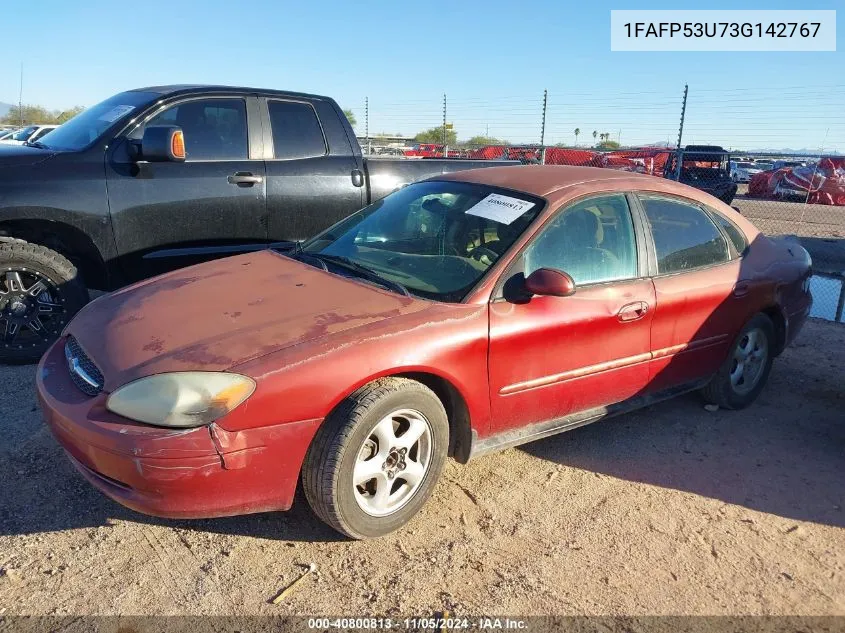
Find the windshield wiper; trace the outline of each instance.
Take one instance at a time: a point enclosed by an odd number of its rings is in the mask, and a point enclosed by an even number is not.
[[[308,253],[300,252],[296,257],[308,257],[326,261],[354,271],[364,278],[395,291],[410,298],[411,294],[406,287],[398,282],[388,279],[367,267],[347,257],[329,254],[317,253]]]
[[[50,149],[50,147],[44,144],[40,141],[26,141],[24,144],[27,146],[34,147],[42,149]]]

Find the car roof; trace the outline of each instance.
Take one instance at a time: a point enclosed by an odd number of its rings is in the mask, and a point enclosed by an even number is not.
[[[214,93],[218,92],[222,93],[265,94],[293,97],[328,100],[328,97],[306,93],[269,89],[221,85],[207,84],[175,84],[169,85],[153,86],[133,89],[131,92],[151,92],[160,94],[163,96],[172,96],[182,94],[189,94],[198,92],[209,93]]]
[[[448,180],[468,182],[516,190],[542,197],[548,197],[555,192],[571,186],[585,183],[598,182],[626,181],[643,179],[643,184],[653,181],[654,177],[625,171],[594,167],[565,166],[555,165],[513,165],[507,166],[482,168],[449,173],[435,177],[436,180]]]

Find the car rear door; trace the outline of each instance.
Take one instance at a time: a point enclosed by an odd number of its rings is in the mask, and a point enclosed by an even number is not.
[[[714,374],[726,356],[730,344],[747,318],[747,296],[750,290],[749,281],[741,279],[741,261],[704,208],[695,201],[675,196],[641,194],[636,197],[642,208],[654,255],[651,262],[656,299],[652,330],[653,359],[651,363],[648,392],[652,392],[700,381]]]
[[[287,242],[308,238],[366,205],[362,156],[356,156],[333,103],[319,99],[269,96],[261,100],[264,131],[267,183],[267,202],[269,217],[269,239],[274,242]]]
[[[490,305],[489,373],[494,434],[537,423],[566,426],[566,416],[625,400],[644,391],[649,377],[650,333],[655,301],[653,285],[648,275],[641,219],[631,211],[630,197],[620,193],[588,197],[565,207],[552,218],[522,252]],[[547,296],[509,297],[508,286],[520,287],[519,278],[541,267],[559,269],[571,275],[577,284],[575,294],[565,297]]]
[[[254,249],[267,241],[266,192],[260,119],[256,96],[222,95],[183,98],[156,112],[118,141],[107,163],[107,187],[116,244],[128,278],[143,277],[208,259]],[[128,149],[129,143],[142,139],[144,127],[152,125],[175,125],[183,129],[187,156],[185,162],[156,162],[134,161]]]

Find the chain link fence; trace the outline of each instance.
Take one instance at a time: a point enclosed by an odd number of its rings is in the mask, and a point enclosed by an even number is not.
[[[717,89],[697,92],[685,86],[675,94],[651,92],[619,93],[569,93],[558,98],[546,91],[537,97],[513,96],[460,99],[428,99],[376,104],[367,99],[364,110],[355,111],[361,143],[370,156],[404,157],[410,159],[445,158],[487,160],[510,159],[526,164],[578,165],[627,170],[675,180],[703,190],[731,205],[768,235],[794,235],[814,258],[813,315],[845,323],[845,112],[841,107],[845,86]],[[469,130],[466,140],[459,139],[458,130]]]

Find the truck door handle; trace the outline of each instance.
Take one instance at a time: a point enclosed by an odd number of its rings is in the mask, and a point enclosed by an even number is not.
[[[262,183],[264,178],[261,176],[257,176],[249,172],[236,172],[236,173],[227,177],[227,181],[231,184],[243,187],[247,187]]]
[[[618,312],[618,319],[623,322],[638,320],[646,315],[649,309],[649,305],[645,302],[640,301],[624,305]]]
[[[362,187],[364,184],[364,177],[362,172],[358,169],[353,169],[351,173],[351,177],[353,186],[358,187]]]

